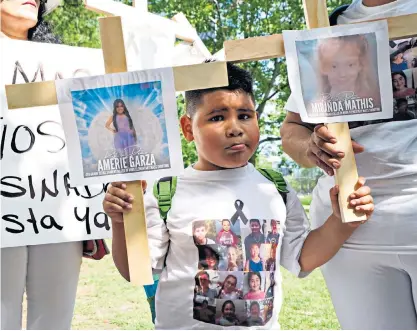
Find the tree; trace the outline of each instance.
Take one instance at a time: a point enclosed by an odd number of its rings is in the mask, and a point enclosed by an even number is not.
[[[303,9],[301,0],[252,0],[248,1],[240,0],[148,0],[149,11],[164,16],[171,17],[182,11],[199,33],[200,37],[212,53],[219,51],[223,46],[225,40],[268,35],[292,29],[305,29],[305,23]],[[281,124],[285,117],[284,105],[290,94],[290,89],[288,84],[286,63],[284,58],[244,63],[243,67],[252,73],[255,83],[255,97],[260,118],[261,137],[258,150],[252,161],[261,153],[267,156],[271,154],[278,155],[282,154],[279,131]],[[63,8],[56,11],[52,16],[51,21],[56,28],[57,33],[61,35],[66,43],[79,46],[96,47],[100,45],[96,15],[87,11],[74,1],[66,0]],[[195,161],[196,155],[194,147],[182,140],[184,163],[189,164]],[[344,0],[329,0],[329,11],[343,4]],[[178,108],[181,115],[184,108],[184,98],[178,98]],[[122,0],[127,4],[131,4],[131,0]]]
[[[46,17],[53,28],[55,33],[61,37],[63,43],[67,45],[83,47],[97,48],[101,48],[98,19],[99,15],[86,9],[81,1],[77,0],[65,0],[62,5]]]

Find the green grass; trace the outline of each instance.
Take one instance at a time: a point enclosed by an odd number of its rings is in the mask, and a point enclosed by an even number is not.
[[[115,267],[111,257],[107,257],[100,261],[92,261],[84,259],[79,282],[75,311],[72,328],[80,330],[117,329],[149,329],[153,328],[144,290],[133,286],[122,278]],[[329,295],[320,271],[315,271],[308,277],[304,279],[298,279],[283,269],[283,279],[284,301],[280,317],[281,329],[340,329],[330,300]]]
[[[312,198],[312,196],[310,195],[306,196],[304,196],[300,198],[301,204],[302,202],[303,207],[307,214],[308,216],[309,214],[310,206]]]
[[[304,196],[300,198],[301,203],[305,206],[309,206],[310,205],[312,200],[312,196],[310,195],[306,195],[308,196]]]

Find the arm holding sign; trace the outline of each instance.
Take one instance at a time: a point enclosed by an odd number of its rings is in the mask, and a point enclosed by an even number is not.
[[[120,182],[114,182],[109,187],[103,202],[103,208],[106,213],[112,220],[113,237],[112,248],[112,253],[114,262],[121,275],[127,280],[130,281],[128,260],[125,236],[123,213],[130,211],[134,197],[125,191],[127,184]],[[146,217],[149,242],[152,262],[152,268],[158,270],[162,269],[165,256],[168,249],[169,236],[164,222],[160,216],[158,205],[152,194],[144,195],[146,212]],[[146,182],[142,180],[142,187],[145,192],[146,186]]]
[[[335,170],[340,168],[340,160],[345,156],[345,152],[335,147],[337,139],[327,127],[323,125],[316,125],[313,131],[302,122],[300,115],[294,112],[288,111],[280,132],[281,134],[283,150],[301,166],[309,168],[317,166],[324,170],[328,175],[333,176]],[[355,154],[360,153],[364,151],[364,147],[352,140],[353,150]]]
[[[310,232],[307,237],[303,245],[299,259],[302,272],[308,272],[312,271],[316,268],[321,266],[331,259],[338,251],[347,239],[351,236],[355,229],[365,222],[342,223],[341,218],[341,214],[338,202],[338,197],[339,189],[337,185],[330,190],[330,196],[333,212],[332,214],[322,226]],[[374,209],[373,199],[371,195],[370,187],[364,186],[365,182],[364,178],[360,177],[357,184],[357,190],[349,196],[349,206],[359,212],[363,212],[368,220],[372,214]],[[289,216],[287,222],[292,222]]]

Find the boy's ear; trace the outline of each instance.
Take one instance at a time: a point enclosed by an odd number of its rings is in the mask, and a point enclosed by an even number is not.
[[[192,127],[191,119],[189,116],[185,115],[183,115],[180,120],[181,128],[184,136],[187,141],[190,142],[194,140],[193,132]]]

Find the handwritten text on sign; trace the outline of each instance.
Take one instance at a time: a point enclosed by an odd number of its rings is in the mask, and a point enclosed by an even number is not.
[[[41,107],[8,111],[6,103],[4,89],[4,84],[17,84],[91,75],[104,74],[104,69],[101,50],[87,49],[64,46],[16,41],[1,39],[1,48],[8,51],[2,54],[0,81],[1,113],[0,153],[1,179],[1,247],[7,247],[42,244],[111,237],[110,221],[103,211],[101,204],[105,190],[105,184],[96,186],[74,187],[68,174],[66,146],[58,106]]]

